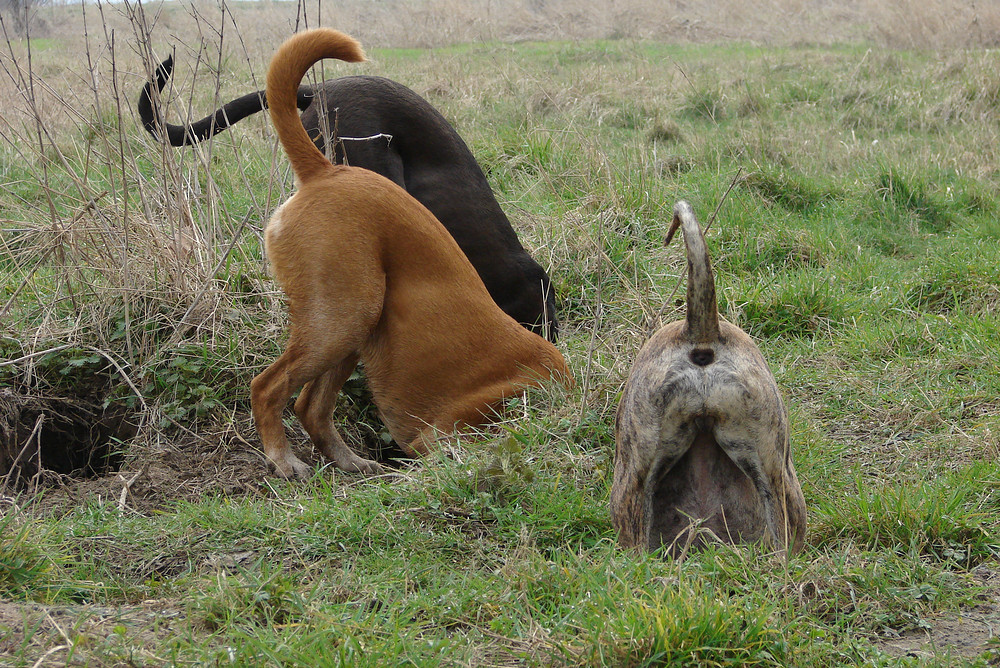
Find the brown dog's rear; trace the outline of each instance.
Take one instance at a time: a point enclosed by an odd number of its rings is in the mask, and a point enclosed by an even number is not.
[[[488,421],[503,399],[553,376],[572,382],[562,356],[549,342],[521,327],[497,307],[469,262],[451,236],[425,208],[394,183],[368,170],[332,165],[314,145],[303,128],[296,109],[296,90],[306,70],[327,56],[355,62],[364,59],[359,44],[345,34],[324,28],[293,35],[275,54],[268,73],[266,92],[274,125],[297,178],[298,191],[275,212],[265,231],[266,251],[276,277],[288,297],[291,336],[284,354],[252,382],[251,397],[255,421],[267,455],[281,476],[304,475],[309,469],[289,451],[280,414],[295,389],[303,387],[294,409],[315,444],[337,467],[351,471],[376,471],[377,465],[350,452],[331,422],[332,411],[338,392],[360,359],[364,362],[374,399],[393,439],[411,455],[424,454],[437,435]]]
[[[336,133],[330,146],[333,162],[367,168],[391,179],[426,206],[451,234],[479,274],[495,302],[523,325],[555,342],[558,328],[555,299],[547,273],[526,251],[494,195],[485,175],[460,135],[434,107],[403,84],[381,77],[358,75],[333,78],[313,86],[299,86],[297,102],[304,128],[320,149],[325,151],[328,132]],[[176,147],[204,141],[249,116],[267,108],[265,91],[253,92],[226,103],[210,115],[187,125],[167,124],[158,105],[160,94],[174,69],[171,56],[158,67],[154,79],[145,84],[136,107],[146,130]]]
[[[681,225],[687,247],[688,267],[687,318],[662,327],[640,351],[623,393],[616,420],[616,457],[611,499],[612,520],[622,545],[655,549],[665,545],[676,555],[689,539],[698,545],[703,539],[701,532],[689,533],[694,527],[706,530],[725,542],[765,540],[794,552],[801,547],[805,532],[805,505],[791,458],[786,412],[771,372],[756,346],[742,330],[718,317],[713,271],[702,233],[687,202],[680,202],[675,208],[667,243]]]

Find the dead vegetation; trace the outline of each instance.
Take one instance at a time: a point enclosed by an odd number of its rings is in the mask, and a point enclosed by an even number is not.
[[[770,45],[829,44],[863,41],[892,48],[991,48],[1000,44],[1000,10],[994,3],[965,0],[906,0],[894,3],[880,3],[869,0],[830,1],[826,0],[716,0],[700,2],[634,0],[596,5],[574,0],[426,0],[366,2],[355,0],[328,4],[264,1],[230,3],[223,7],[207,2],[184,4],[182,12],[160,5],[132,5],[128,11],[147,13],[148,28],[174,35],[196,36],[194,40],[177,40],[195,48],[228,36],[236,39],[231,26],[205,31],[206,20],[221,26],[230,19],[240,26],[241,40],[254,57],[268,54],[268,44],[275,44],[297,27],[325,25],[347,31],[371,47],[435,47],[466,42],[504,42],[597,39],[627,39],[708,42],[740,40]],[[76,37],[80,7],[36,7],[30,28],[36,37]],[[130,30],[109,6],[104,15],[106,27]]]

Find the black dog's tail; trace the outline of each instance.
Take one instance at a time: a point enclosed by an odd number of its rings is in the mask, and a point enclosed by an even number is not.
[[[158,139],[166,138],[170,145],[175,146],[193,145],[206,140],[223,131],[243,119],[268,107],[264,91],[260,90],[237,98],[223,105],[211,115],[189,125],[178,125],[166,123],[156,103],[172,72],[173,66],[172,54],[157,67],[154,80],[148,81],[144,86],[139,98],[137,108],[144,127],[148,132]],[[298,88],[296,105],[300,111],[306,109],[313,100],[313,89],[309,86],[302,86]],[[153,95],[152,88],[154,81],[157,88],[157,94]]]
[[[697,344],[709,344],[718,340],[720,335],[715,283],[711,262],[701,229],[689,204],[683,200],[674,205],[673,218],[664,243],[669,244],[677,229],[681,227],[685,241],[688,264],[687,299],[687,326],[689,342]]]

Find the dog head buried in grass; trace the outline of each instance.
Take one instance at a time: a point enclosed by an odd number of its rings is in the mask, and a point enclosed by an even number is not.
[[[713,539],[728,543],[762,541],[792,554],[802,547],[806,529],[805,504],[791,457],[787,416],[775,380],[757,347],[745,332],[718,316],[713,272],[702,232],[688,203],[677,203],[666,243],[682,228],[688,259],[687,319],[663,326],[641,349],[624,389],[616,420],[616,454],[610,503],[612,520],[623,546],[654,550],[664,547],[670,555],[678,556]]]

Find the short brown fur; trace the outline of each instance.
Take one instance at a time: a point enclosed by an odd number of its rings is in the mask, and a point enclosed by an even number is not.
[[[392,437],[409,455],[424,455],[437,436],[489,421],[504,399],[552,377],[573,383],[563,357],[552,344],[521,326],[497,307],[465,255],[434,216],[396,184],[368,170],[332,165],[308,138],[296,110],[296,90],[307,69],[324,57],[355,61],[364,60],[359,44],[347,35],[325,28],[296,34],[279,48],[269,68],[266,91],[272,120],[297,178],[298,191],[275,212],[264,235],[271,268],[288,297],[291,335],[285,352],[250,384],[255,423],[267,457],[280,476],[306,475],[309,468],[290,452],[280,414],[295,390],[302,387],[294,410],[314,443],[337,467],[349,471],[375,472],[378,465],[351,452],[332,424],[332,410],[341,387],[360,360],[364,362],[374,400]]]
[[[689,269],[686,319],[663,326],[640,351],[625,387],[616,420],[616,455],[610,503],[613,523],[624,546],[658,550],[662,545],[675,556],[712,535],[726,543],[762,540],[793,553],[801,548],[807,527],[805,505],[791,456],[786,412],[773,376],[755,344],[741,329],[718,317],[714,277],[702,233],[688,203],[677,203],[667,243],[680,226],[686,242]]]

